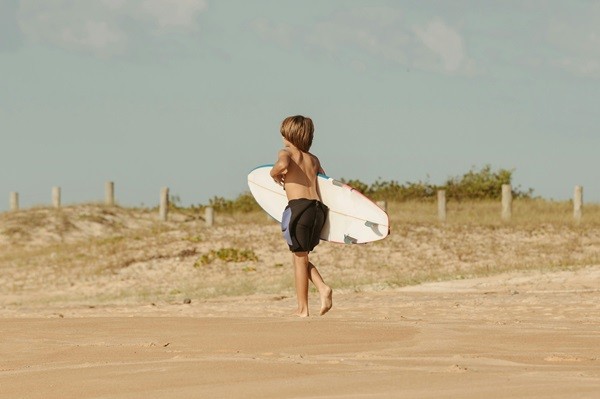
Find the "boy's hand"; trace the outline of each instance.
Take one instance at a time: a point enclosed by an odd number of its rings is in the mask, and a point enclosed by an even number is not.
[[[278,184],[279,185],[284,186],[285,180],[285,174],[281,173],[283,174],[278,174],[274,176],[273,177],[274,182]]]

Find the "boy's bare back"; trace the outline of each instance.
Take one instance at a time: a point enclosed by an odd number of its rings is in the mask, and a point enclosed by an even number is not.
[[[281,160],[283,164],[287,164],[286,170],[282,181],[284,185],[288,200],[303,198],[320,200],[320,197],[317,184],[317,174],[322,172],[319,161],[317,157],[307,152],[303,152],[291,145],[280,151],[278,162]]]

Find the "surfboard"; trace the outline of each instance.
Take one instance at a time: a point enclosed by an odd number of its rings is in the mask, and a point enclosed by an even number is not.
[[[329,213],[320,238],[326,241],[348,244],[366,243],[383,239],[389,234],[390,225],[387,213],[371,200],[350,186],[323,174],[319,174],[317,180],[322,202],[329,207]],[[273,181],[270,172],[273,165],[269,164],[254,168],[248,175],[248,185],[253,196],[259,205],[274,219],[281,223],[282,215],[288,201],[286,194],[282,186]]]

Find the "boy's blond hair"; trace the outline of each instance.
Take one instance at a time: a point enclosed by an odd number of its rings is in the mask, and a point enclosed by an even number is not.
[[[299,115],[286,117],[282,122],[280,130],[283,137],[303,152],[308,152],[312,144],[314,131],[314,126],[312,121],[310,118]]]

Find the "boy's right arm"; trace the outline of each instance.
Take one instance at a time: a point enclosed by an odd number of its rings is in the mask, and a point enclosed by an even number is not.
[[[290,160],[290,156],[288,152],[284,150],[280,150],[278,154],[278,159],[269,173],[276,183],[283,185],[285,181],[285,176],[287,173],[287,169],[289,165]]]

